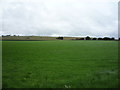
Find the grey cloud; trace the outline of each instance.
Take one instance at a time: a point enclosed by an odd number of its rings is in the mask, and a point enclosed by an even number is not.
[[[7,1],[3,3],[2,4],[4,9],[3,10],[3,15],[1,23],[3,24],[2,32],[0,32],[2,34],[12,34],[31,35],[44,35],[53,36],[55,35],[60,36],[58,35],[67,36],[85,36],[87,35],[100,37],[98,36],[110,36],[117,37],[118,33],[117,26],[117,2],[110,2],[106,0],[108,2],[94,2],[96,1],[90,3],[88,0],[81,2],[78,0],[56,0],[38,0],[40,1],[35,0],[35,2],[32,0],[31,1],[33,2],[28,2],[27,0],[19,2],[20,1],[11,0],[11,2]]]

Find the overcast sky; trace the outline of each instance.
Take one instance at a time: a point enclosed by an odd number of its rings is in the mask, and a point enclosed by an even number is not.
[[[118,1],[120,0],[1,0],[0,3],[0,34],[9,34],[14,35],[12,34],[23,35],[31,35],[50,36],[84,36],[103,37],[107,36],[112,37],[117,37],[118,35]]]

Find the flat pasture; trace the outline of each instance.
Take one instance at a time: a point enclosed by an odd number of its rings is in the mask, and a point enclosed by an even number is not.
[[[76,41],[68,40],[70,41],[64,40],[66,41],[59,40],[57,41],[2,41],[2,68],[3,88],[113,88],[118,87],[118,42],[116,41]]]

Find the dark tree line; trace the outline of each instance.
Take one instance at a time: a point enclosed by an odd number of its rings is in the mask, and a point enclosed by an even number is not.
[[[20,36],[18,35],[2,35],[2,37],[6,37],[13,36]]]
[[[102,37],[96,38],[92,38],[88,36],[84,38],[76,38],[76,40],[115,40],[115,38],[114,37],[110,38],[108,37],[100,38]],[[119,39],[120,41],[120,38]]]
[[[109,37],[99,38],[91,38],[88,36],[87,35],[86,40],[115,40],[115,38],[114,37],[110,38]]]
[[[102,39],[101,37],[97,38],[94,37],[94,38],[91,38],[90,36],[88,36],[84,38],[76,38],[76,39],[72,39],[72,40],[115,40],[115,38],[113,37],[111,39],[110,37],[103,37]],[[65,39],[63,37],[58,37],[55,39],[62,40]],[[2,37],[8,37],[12,35],[2,35]],[[17,35],[13,35],[13,36],[17,36]],[[117,39],[120,40],[120,38]],[[19,36],[19,35],[18,35]]]

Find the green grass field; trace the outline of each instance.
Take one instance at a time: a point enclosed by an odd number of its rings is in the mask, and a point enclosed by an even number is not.
[[[112,88],[117,87],[118,82],[117,73],[118,63],[117,65],[118,57],[118,42],[116,41],[63,41],[59,40],[61,41],[4,41],[2,42],[3,48],[2,46],[3,51],[2,54],[3,58],[2,61],[3,71],[2,75],[3,81],[3,88]]]

